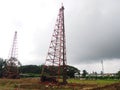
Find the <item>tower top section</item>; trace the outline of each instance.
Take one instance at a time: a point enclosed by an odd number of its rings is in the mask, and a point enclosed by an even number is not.
[[[15,31],[14,34],[12,46],[10,52],[9,56],[7,57],[9,58],[14,57],[12,58],[17,58],[17,48],[18,50],[17,45],[17,31]]]
[[[62,2],[62,5],[60,9],[60,10],[64,10],[64,7]]]

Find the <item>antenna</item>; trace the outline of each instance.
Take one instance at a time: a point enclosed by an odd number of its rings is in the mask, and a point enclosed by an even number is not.
[[[101,73],[103,76],[104,72],[104,69],[103,60],[101,60],[102,69]]]

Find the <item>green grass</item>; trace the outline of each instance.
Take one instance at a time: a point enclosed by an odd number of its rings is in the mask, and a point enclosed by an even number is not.
[[[68,81],[67,79],[68,83],[72,83],[85,84],[95,84],[99,86],[110,85],[108,84],[118,83],[119,82],[120,84],[120,80],[86,80],[72,79],[68,79]]]

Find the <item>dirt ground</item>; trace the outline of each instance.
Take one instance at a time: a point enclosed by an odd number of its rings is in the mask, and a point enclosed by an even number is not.
[[[120,90],[120,83],[114,83],[116,84],[107,85],[102,87],[98,87],[91,90]]]
[[[77,83],[72,83],[75,82],[76,81],[71,80],[74,81],[73,82],[69,82],[67,85],[51,84],[52,83],[47,84],[49,83],[45,84],[47,83],[40,83],[39,78],[24,78],[22,79],[15,79],[17,80],[13,79],[0,79],[0,90],[120,90],[120,82],[118,81],[112,83],[106,84],[102,84],[102,85],[98,83],[95,81],[85,81],[88,83],[84,83],[84,81],[76,80],[79,82]]]
[[[60,85],[46,84],[48,85],[42,84],[22,84],[18,86],[16,86],[16,90],[120,90],[120,83],[110,84],[112,85],[107,85],[100,87],[94,84],[77,84],[73,83],[75,84]]]

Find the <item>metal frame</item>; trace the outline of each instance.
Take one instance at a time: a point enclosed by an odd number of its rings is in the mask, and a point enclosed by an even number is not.
[[[7,59],[6,62],[3,73],[3,77],[6,78],[11,78],[15,79],[20,78],[19,74],[20,74],[18,66],[19,68],[21,65],[22,64],[18,61],[17,56],[18,56],[17,53],[17,31],[15,31],[14,38],[13,39],[13,43],[10,53],[8,57],[8,61]]]
[[[60,76],[60,69],[62,66],[63,82],[65,85],[66,81],[66,62],[67,64],[66,55],[66,48],[65,33],[64,18],[64,9],[63,4],[62,6],[59,10],[59,12],[56,22],[53,34],[52,35],[51,41],[50,44],[48,51],[48,52],[44,66],[42,70],[42,75],[45,71],[44,69],[48,66],[50,67],[48,67],[52,74],[56,75],[57,74],[59,78]],[[52,67],[57,66],[58,66],[58,70],[57,71]]]

